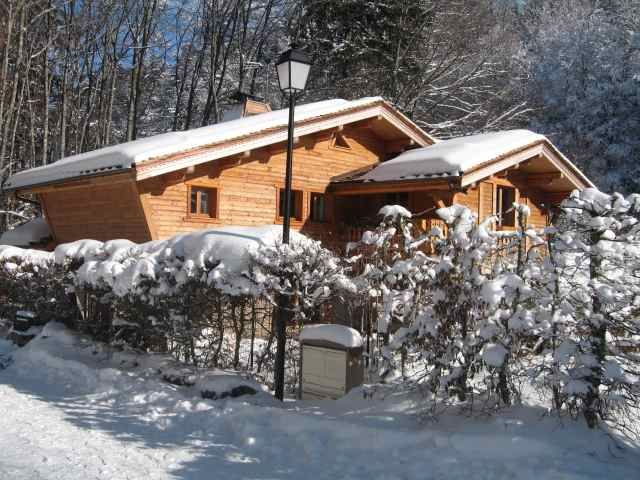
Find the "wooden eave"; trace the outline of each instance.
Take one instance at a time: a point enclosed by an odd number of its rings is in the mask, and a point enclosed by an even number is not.
[[[544,175],[549,178],[553,175],[568,180],[574,188],[579,189],[594,187],[593,183],[550,142],[546,140],[540,140],[478,165],[459,176],[452,176],[448,177],[436,176],[429,178],[402,180],[382,181],[378,182],[372,181],[365,182],[356,180],[349,180],[347,177],[365,173],[367,171],[357,172],[350,172],[349,176],[336,177],[329,190],[338,195],[354,195],[372,193],[438,190],[447,189],[453,191],[458,191],[501,172],[506,172],[526,161],[542,156],[555,167],[556,171],[542,174],[534,173],[521,173],[522,182],[527,182],[527,175],[537,179]],[[366,170],[373,170],[374,166]]]
[[[557,171],[561,173],[576,189],[583,189],[596,186],[548,140],[541,140],[532,144],[524,146],[517,150],[506,153],[496,158],[476,166],[472,169],[464,172],[462,177],[461,186],[465,187],[503,171],[507,170],[516,166],[523,162],[539,156],[543,157],[551,163]]]
[[[129,182],[133,184],[135,181],[135,173],[132,169],[121,170],[97,173],[92,175],[75,177],[12,190],[16,194],[38,194],[50,192],[104,185],[110,185]]]
[[[139,181],[215,160],[236,155],[286,141],[287,133],[287,126],[275,128],[186,151],[145,161],[135,166],[136,178]],[[406,117],[392,107],[385,100],[372,104],[314,118],[296,123],[295,132],[295,137],[301,137],[323,131],[334,129],[345,125],[370,119],[384,120],[393,126],[402,134],[420,146],[429,146],[437,141],[418,127]]]
[[[383,193],[405,192],[414,191],[442,191],[453,192],[461,190],[460,181],[461,177],[441,177],[437,178],[376,182],[345,182],[333,183],[329,186],[328,191],[337,195],[341,196]]]

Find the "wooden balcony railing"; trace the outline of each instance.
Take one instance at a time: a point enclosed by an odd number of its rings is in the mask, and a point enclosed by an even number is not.
[[[376,226],[375,225],[369,226],[361,226],[363,225],[356,226],[348,225],[343,227],[340,237],[344,242],[359,242],[366,231],[375,230]],[[444,233],[447,227],[445,222],[440,219],[428,218],[426,219],[414,219],[413,222],[423,233],[428,233],[435,227],[439,228]]]

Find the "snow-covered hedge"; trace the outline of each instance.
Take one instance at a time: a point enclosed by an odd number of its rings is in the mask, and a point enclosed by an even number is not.
[[[510,232],[493,230],[494,216],[479,221],[470,210],[458,204],[436,211],[447,227],[422,233],[412,222],[412,213],[400,206],[387,206],[380,211],[381,223],[349,248],[351,257],[339,258],[316,242],[295,233],[291,245],[281,245],[278,227],[224,229],[203,231],[138,245],[121,239],[105,243],[86,240],[59,246],[53,254],[0,247],[0,285],[6,309],[28,308],[42,313],[67,310],[69,292],[75,291],[82,309],[81,327],[100,339],[152,350],[166,350],[197,365],[230,366],[248,365],[257,373],[272,364],[273,343],[271,312],[287,304],[297,325],[342,311],[363,334],[370,379],[400,380],[424,393],[433,412],[441,406],[493,409],[518,401],[523,381],[548,393],[556,410],[582,415],[592,427],[605,420],[625,428],[624,419],[640,402],[640,196],[607,195],[592,188],[572,194],[554,214],[554,225],[537,231],[528,225],[529,208],[514,203],[518,228]],[[289,342],[290,352],[296,352],[297,343]],[[261,330],[264,338],[257,342],[256,331]],[[298,368],[293,355],[292,373]]]
[[[554,226],[537,231],[527,226],[528,207],[514,204],[518,227],[513,232],[493,231],[491,217],[480,222],[468,208],[456,205],[435,212],[447,223],[447,231],[420,232],[411,221],[411,217],[399,209],[384,209],[384,220],[375,231],[365,233],[359,246],[365,253],[363,272],[353,281],[377,303],[378,332],[385,332],[388,339],[381,351],[383,374],[396,371],[428,396],[430,407],[460,405],[470,408],[496,408],[519,399],[519,385],[525,381],[547,391],[557,410],[583,414],[590,427],[605,420],[627,430],[630,410],[637,409],[640,398],[640,223],[640,196],[607,195],[594,189],[573,193],[554,214]],[[427,244],[436,249],[428,257],[420,247]]]
[[[75,300],[69,291],[69,282],[65,271],[57,266],[53,260],[52,255],[46,252],[26,250],[8,246],[0,246],[0,318],[13,319],[18,310],[27,310],[35,313],[42,322],[53,319],[72,324],[77,317],[77,310]]]
[[[251,338],[252,352],[247,367],[268,376],[272,358],[273,332],[273,312],[279,296],[291,297],[292,322],[298,323],[315,316],[321,306],[330,299],[332,289],[348,285],[337,257],[316,242],[294,232],[290,246],[280,243],[281,228],[274,226],[255,228],[223,228],[180,235],[167,240],[136,244],[126,240],[103,241],[85,240],[61,245],[52,253],[4,247],[0,251],[0,284],[6,282],[13,309],[47,310],[46,302],[56,302],[69,293],[76,293],[80,307],[78,327],[98,340],[154,351],[169,351],[178,358],[198,365],[239,367],[242,362],[243,339]],[[257,331],[267,336],[267,344],[257,349],[255,339]],[[297,356],[291,365],[296,368]]]

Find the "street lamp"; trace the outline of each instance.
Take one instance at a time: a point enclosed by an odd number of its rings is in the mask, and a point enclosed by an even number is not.
[[[283,231],[282,240],[284,244],[288,244],[290,235],[292,175],[295,100],[297,95],[304,91],[311,65],[310,58],[301,51],[293,46],[281,54],[276,64],[279,85],[282,92],[289,96],[289,109],[287,155],[285,181]],[[289,300],[287,296],[283,295],[279,299],[279,306],[277,320],[277,350],[275,362],[274,381],[275,395],[278,400],[284,400],[284,380],[286,337],[286,326],[290,316]]]

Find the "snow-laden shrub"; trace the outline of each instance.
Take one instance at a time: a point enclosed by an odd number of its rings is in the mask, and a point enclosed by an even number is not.
[[[593,188],[580,192],[576,191],[562,203],[562,220],[552,242],[552,259],[559,284],[555,288],[557,306],[554,312],[555,345],[552,362],[554,374],[551,380],[558,403],[576,413],[581,413],[591,428],[604,421],[625,429],[630,428],[631,410],[637,410],[640,399],[640,277],[640,196],[633,194],[625,198],[619,194],[607,195]]]
[[[354,287],[345,273],[345,268],[338,256],[322,246],[320,242],[299,238],[288,244],[279,243],[262,245],[250,251],[251,263],[249,277],[255,286],[255,291],[269,299],[275,307],[279,305],[279,297],[283,296],[288,299],[287,303],[298,323],[321,320],[320,312],[323,306],[345,292],[353,291]]]
[[[12,247],[0,246],[0,318],[13,319],[17,311],[26,310],[35,313],[43,323],[53,318],[71,325],[77,317],[77,308],[64,269],[58,267],[54,262],[51,253],[32,250],[24,250]]]
[[[364,232],[360,242],[348,244],[345,265],[352,279],[349,291],[343,296],[351,311],[359,314],[362,321],[351,325],[362,330],[365,335],[366,355],[365,363],[369,366],[372,380],[377,378],[386,379],[392,377],[397,369],[403,370],[405,357],[403,355],[399,366],[393,349],[389,348],[390,333],[402,326],[415,311],[414,307],[420,303],[421,294],[420,285],[421,280],[420,273],[429,261],[428,257],[417,250],[420,245],[429,239],[430,235],[422,235],[411,220],[412,214],[404,207],[397,205],[388,205],[379,210],[380,222],[374,230]]]
[[[630,419],[640,400],[640,196],[606,195],[593,189],[573,193],[562,205],[553,225],[538,232],[527,225],[528,207],[513,204],[518,220],[515,231],[492,231],[490,218],[479,223],[469,209],[456,205],[436,211],[447,224],[446,232],[418,232],[407,214],[387,216],[374,232],[367,232],[356,248],[371,250],[359,258],[365,261],[353,284],[379,301],[377,333],[389,338],[388,345],[379,352],[391,369],[400,367],[405,381],[428,394],[433,406],[436,402],[471,406],[480,404],[494,408],[518,399],[520,381],[532,381],[551,397],[554,409],[582,415],[592,428],[603,421],[629,431]],[[437,254],[428,256],[420,251],[420,244],[437,244]]]
[[[540,242],[533,242],[528,237],[540,235],[527,228],[528,208],[520,205],[513,205],[519,218],[520,228],[514,232],[494,232],[491,227],[496,218],[491,217],[480,223],[472,212],[464,206],[454,205],[436,212],[447,224],[446,231],[421,232],[411,221],[411,214],[387,207],[380,212],[383,219],[376,231],[366,232],[358,247],[365,262],[362,273],[353,281],[361,290],[379,301],[377,332],[390,340],[380,351],[383,367],[390,370],[399,369],[406,381],[422,390],[434,402],[475,404],[474,397],[479,395],[491,405],[509,404],[516,390],[514,375],[520,372],[520,366],[511,371],[512,357],[522,343],[535,341],[536,331],[524,312],[526,305],[532,303],[532,293],[522,278],[530,254]],[[436,252],[424,253],[422,246],[436,247]]]

